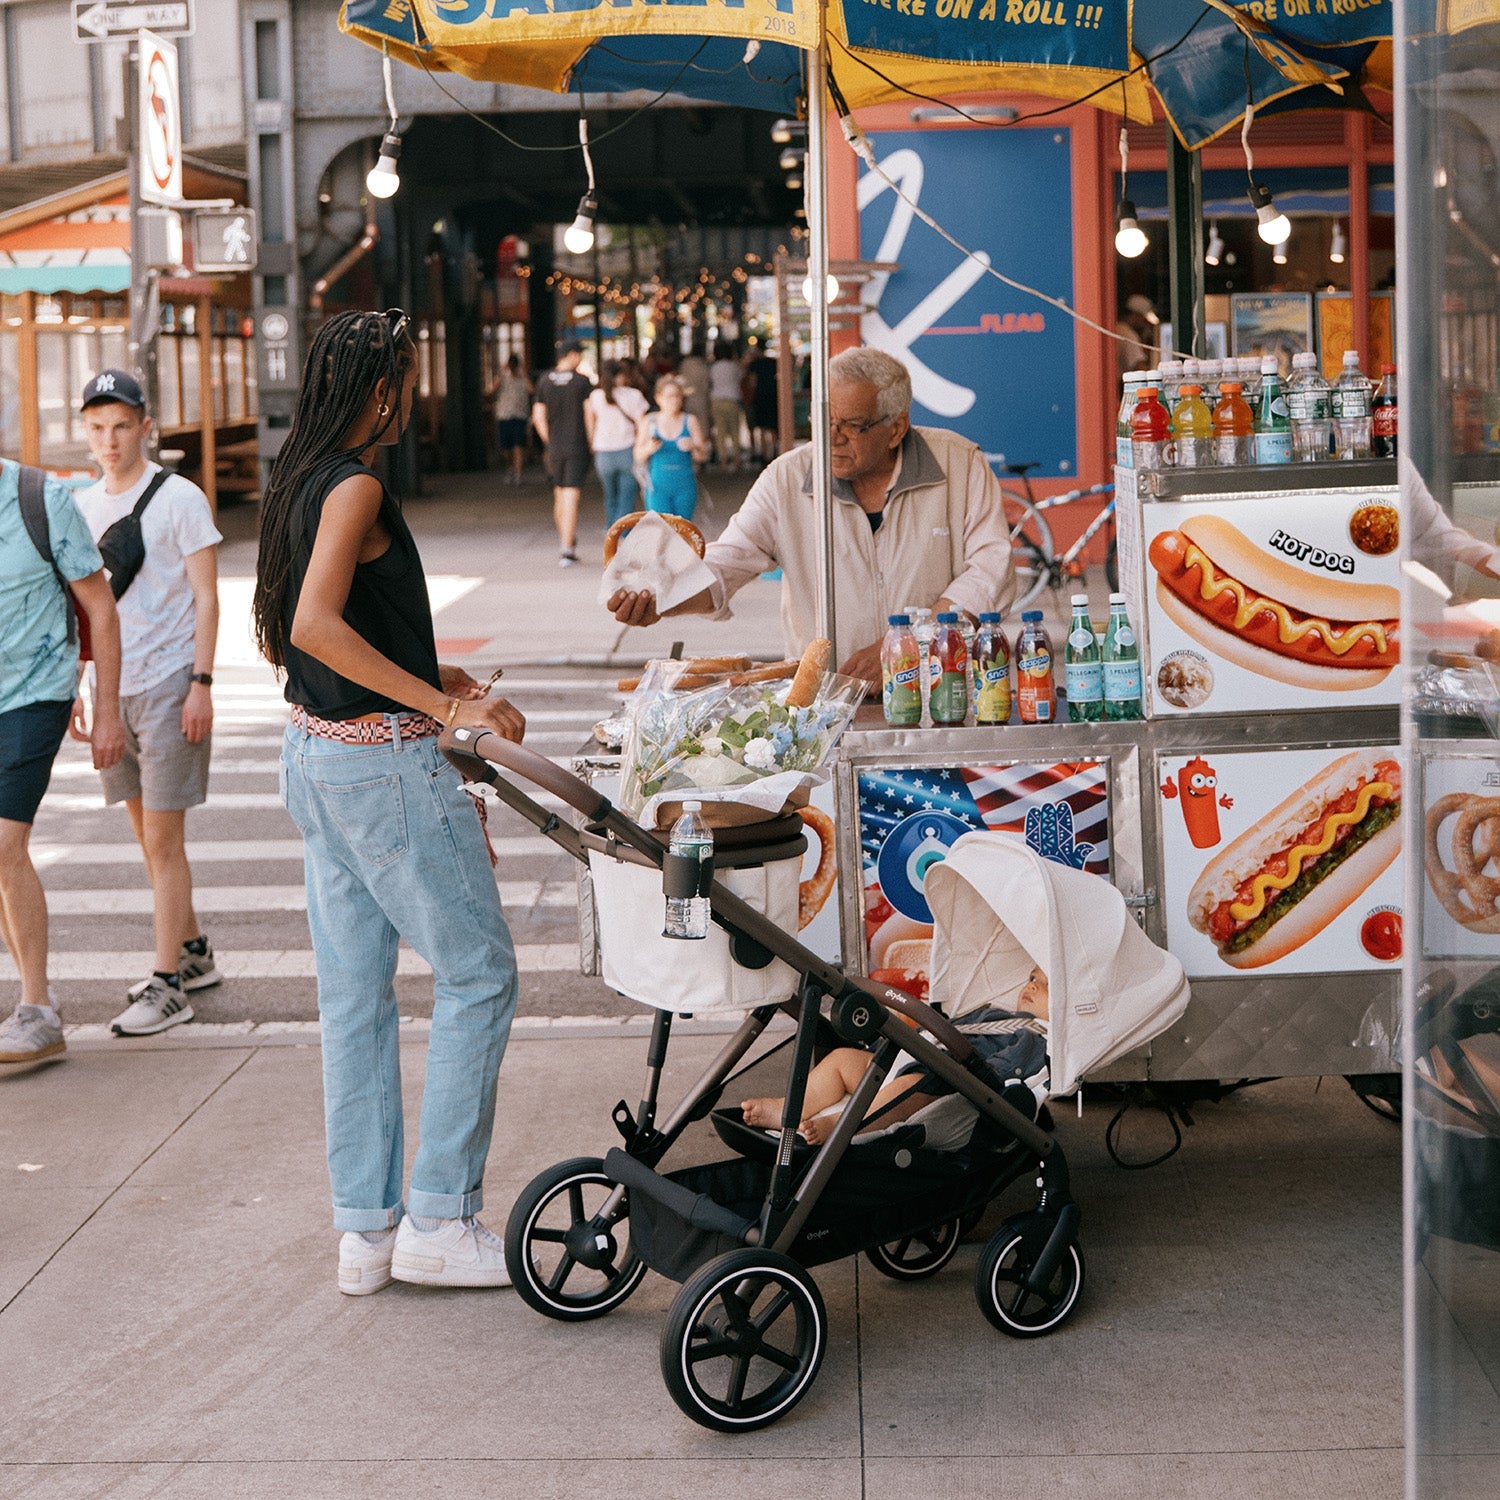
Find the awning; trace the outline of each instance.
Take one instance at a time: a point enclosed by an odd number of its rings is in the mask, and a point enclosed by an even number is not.
[[[60,292],[109,295],[127,292],[130,285],[130,266],[120,264],[86,264],[70,266],[28,266],[14,265],[0,266],[0,293],[12,295],[28,291],[47,296]]]
[[[64,212],[43,219],[21,211],[0,220],[0,292],[11,294],[26,292],[47,295],[63,292],[79,294],[116,294],[128,289],[130,282],[130,231],[128,197],[115,189],[113,179],[95,185],[102,190],[93,202],[61,202]]]

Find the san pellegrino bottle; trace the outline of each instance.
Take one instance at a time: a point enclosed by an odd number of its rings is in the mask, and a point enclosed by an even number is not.
[[[1125,597],[1122,593],[1111,593],[1110,598],[1110,614],[1102,652],[1104,717],[1109,720],[1132,720],[1142,718],[1142,682],[1138,641],[1128,619]]]
[[[1286,396],[1276,359],[1269,356],[1262,360],[1260,399],[1255,422],[1255,461],[1259,464],[1278,464],[1291,462],[1292,435]]]
[[[1136,394],[1146,378],[1144,371],[1130,371],[1123,378],[1123,390],[1116,428],[1116,464],[1128,469],[1134,466],[1131,423],[1136,403]]]
[[[1089,612],[1088,594],[1071,595],[1072,615],[1065,653],[1065,685],[1070,716],[1073,721],[1095,722],[1103,717],[1103,676],[1099,649]]]
[[[691,800],[683,802],[683,812],[672,828],[669,838],[669,849],[672,854],[702,862],[712,859],[714,846],[713,834],[701,813],[701,802]],[[683,898],[667,898],[663,936],[676,939],[703,939],[708,936],[711,914],[711,901],[706,895]]]

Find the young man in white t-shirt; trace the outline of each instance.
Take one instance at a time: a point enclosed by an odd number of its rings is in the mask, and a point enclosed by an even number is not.
[[[126,729],[126,753],[117,766],[101,774],[107,804],[125,802],[154,893],[155,971],[128,991],[129,1005],[111,1024],[115,1036],[150,1035],[193,1018],[186,993],[218,983],[221,978],[192,906],[192,877],[185,850],[185,812],[206,800],[213,712],[210,690],[218,623],[216,545],[221,541],[204,492],[180,475],[165,476],[139,516],[145,560],[118,598],[122,655],[120,702]],[[140,384],[121,370],[106,370],[90,380],[82,395],[82,416],[90,451],[103,477],[76,497],[96,543],[132,510],[162,470],[144,456],[150,422]]]

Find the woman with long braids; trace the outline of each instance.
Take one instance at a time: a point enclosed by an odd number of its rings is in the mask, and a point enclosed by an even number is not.
[[[477,1221],[498,1077],[518,990],[514,954],[476,809],[435,745],[443,725],[481,725],[517,742],[525,731],[521,714],[455,667],[438,664],[423,566],[400,508],[371,468],[378,449],[398,442],[410,416],[416,364],[407,315],[343,312],[321,327],[309,352],[295,416],[264,495],[253,618],[259,646],[284,676],[293,714],[282,752],[283,799],[304,837],[308,915],[318,971],[328,1162],[340,1248],[338,1284],[349,1295],[375,1293],[394,1279],[443,1286],[508,1286],[501,1239]],[[409,1194],[403,1195],[403,1131],[395,976],[398,939],[404,936],[434,972],[434,1003],[417,1151]]]

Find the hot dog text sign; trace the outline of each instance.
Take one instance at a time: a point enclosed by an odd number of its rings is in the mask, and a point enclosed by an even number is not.
[[[1158,773],[1168,945],[1193,978],[1225,977],[1235,970],[1295,974],[1390,968],[1399,961],[1402,943],[1400,811],[1403,779],[1395,746],[1352,749],[1269,750],[1158,758]]]
[[[1395,498],[1385,492],[1314,491],[1250,499],[1146,504],[1143,508],[1150,695],[1153,715],[1304,709],[1316,705],[1394,704],[1399,700],[1399,517]]]

